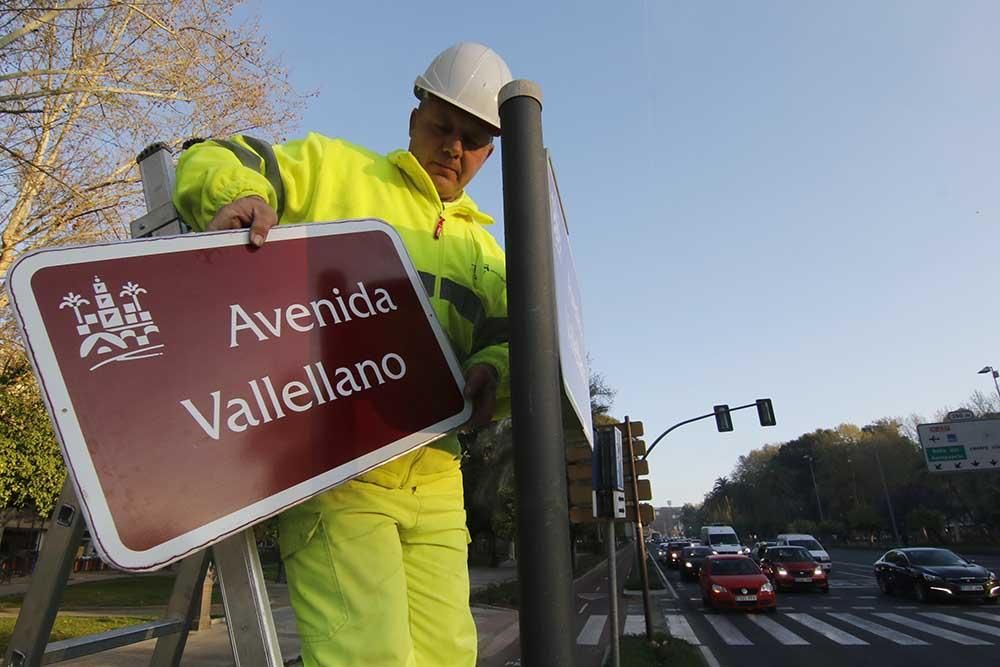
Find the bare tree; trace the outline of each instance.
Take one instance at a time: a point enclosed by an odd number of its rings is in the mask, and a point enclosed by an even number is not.
[[[26,0],[5,3],[0,11],[0,282],[18,255],[39,247],[71,243],[85,243],[127,236],[127,223],[141,213],[142,197],[135,157],[143,147],[157,140],[177,148],[186,138],[224,135],[247,131],[260,132],[263,138],[280,140],[297,119],[306,97],[294,93],[282,64],[266,58],[266,41],[255,19],[236,26],[231,12],[235,3],[224,0],[65,1],[42,4]],[[0,289],[0,313],[6,312],[6,292]]]

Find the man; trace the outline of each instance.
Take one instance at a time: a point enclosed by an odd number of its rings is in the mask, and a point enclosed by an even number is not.
[[[249,228],[250,243],[261,248],[274,224],[370,217],[386,219],[400,234],[431,298],[431,303],[465,370],[465,392],[474,405],[470,429],[488,423],[495,409],[498,388],[508,387],[505,270],[503,251],[482,225],[492,223],[464,191],[493,150],[493,138],[499,134],[497,93],[512,77],[504,61],[486,46],[462,42],[440,53],[414,85],[420,104],[409,117],[409,150],[382,155],[317,133],[276,147],[246,136],[198,143],[184,152],[179,160],[174,200],[180,214],[197,229],[215,230]],[[387,667],[474,666],[476,659],[476,631],[469,607],[466,528],[457,437],[453,435],[401,457],[285,512],[280,518],[280,541],[301,640],[304,665]]]

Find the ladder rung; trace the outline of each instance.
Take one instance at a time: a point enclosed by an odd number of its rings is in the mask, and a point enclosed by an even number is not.
[[[78,638],[64,640],[50,643],[46,647],[42,664],[52,664],[104,651],[179,632],[183,629],[184,623],[180,619],[164,618]]]

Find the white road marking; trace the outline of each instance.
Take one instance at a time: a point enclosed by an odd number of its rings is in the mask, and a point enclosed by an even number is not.
[[[881,618],[945,639],[964,645],[991,645],[992,643],[972,637],[941,628],[892,613],[880,613],[875,615]]]
[[[693,630],[684,616],[679,614],[665,614],[664,616],[667,622],[669,633],[672,637],[686,641],[694,645],[701,645],[702,643],[695,634]]]
[[[713,627],[722,639],[728,645],[751,645],[753,644],[729,619],[722,616],[714,615],[706,615],[705,618]]]
[[[701,645],[699,648],[703,655],[706,661],[707,667],[722,667],[718,661],[713,654],[708,646]]]
[[[630,615],[632,614],[626,616],[623,635],[645,635],[645,618],[641,615]]]
[[[839,644],[844,645],[868,645],[868,642],[835,627],[808,614],[795,614],[786,614],[787,617],[797,622]]]
[[[858,599],[877,599],[878,596],[857,596]]]
[[[747,619],[754,623],[781,643],[785,645],[809,645],[809,642],[793,632],[787,629],[770,618],[748,614]]]
[[[605,625],[607,620],[607,615],[591,615],[588,619],[577,638],[577,644],[594,646],[598,645]]]
[[[963,618],[950,616],[946,614],[931,612],[922,612],[921,616],[942,622],[962,627],[966,629],[973,630],[995,636],[1000,637],[1000,627],[988,625]]]
[[[928,643],[918,638],[899,632],[888,627],[861,618],[852,614],[846,613],[831,613],[830,615],[841,621],[872,633],[880,637],[888,639],[900,645],[927,645]]]
[[[1000,614],[995,613],[983,612],[968,612],[968,615],[988,620],[995,622],[1000,622]]]
[[[856,610],[873,610],[877,608],[873,606],[872,606],[852,606],[851,609]]]
[[[589,605],[589,603],[585,603],[580,609],[578,612],[578,614],[583,614]]]

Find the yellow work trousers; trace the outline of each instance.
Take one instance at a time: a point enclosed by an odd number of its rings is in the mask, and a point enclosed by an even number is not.
[[[469,605],[468,546],[461,473],[456,471],[404,488],[389,488],[362,481],[349,481],[281,515],[280,543],[302,646],[304,667],[472,667],[476,664],[477,636]]]

